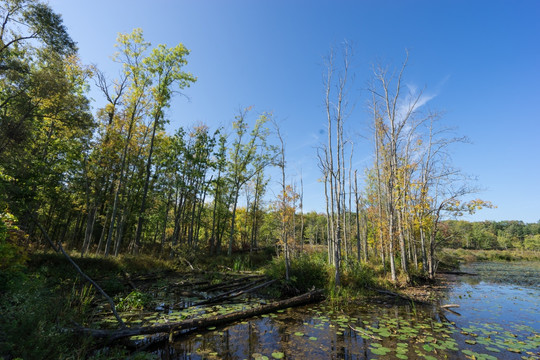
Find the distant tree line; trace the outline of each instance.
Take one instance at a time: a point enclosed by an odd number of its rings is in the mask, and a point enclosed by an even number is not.
[[[477,249],[488,250],[494,249],[505,250],[529,250],[540,251],[540,221],[536,223],[525,223],[521,221],[493,221],[471,222],[460,220],[449,220],[442,223],[440,237],[445,246],[452,248]]]

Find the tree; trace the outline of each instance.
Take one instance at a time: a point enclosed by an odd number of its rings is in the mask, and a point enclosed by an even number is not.
[[[339,72],[336,68],[334,53],[330,53],[326,60],[326,75],[324,80],[325,96],[325,106],[327,122],[327,143],[319,154],[319,165],[324,176],[327,211],[329,238],[328,248],[329,254],[329,262],[335,266],[335,282],[336,288],[340,283],[340,268],[342,240],[346,230],[346,207],[345,203],[346,195],[345,141],[344,134],[344,121],[347,116],[348,107],[347,98],[348,94],[349,70],[351,54],[350,44],[345,43],[343,49],[342,64]]]
[[[280,143],[279,152],[279,159],[276,163],[281,172],[281,191],[278,197],[278,206],[281,222],[281,226],[280,243],[284,246],[285,264],[285,268],[286,272],[285,277],[288,282],[290,278],[290,258],[287,228],[291,218],[294,214],[295,208],[290,206],[295,195],[291,187],[286,185],[286,171],[285,143],[279,127],[276,122],[273,122],[276,134]]]
[[[231,185],[232,213],[228,251],[229,257],[232,253],[235,230],[235,218],[237,205],[241,187],[260,172],[265,167],[271,163],[272,156],[267,153],[266,138],[266,132],[264,125],[269,119],[268,115],[264,114],[258,118],[247,140],[245,139],[248,130],[248,126],[246,116],[250,109],[249,108],[240,112],[235,118],[233,125],[235,132],[235,137],[231,146],[228,167],[228,171],[229,181]]]
[[[171,49],[162,44],[153,50],[151,54],[142,61],[143,69],[140,71],[147,71],[153,83],[151,90],[151,98],[152,100],[150,113],[152,121],[152,134],[150,140],[150,146],[146,166],[146,174],[136,235],[134,242],[134,247],[135,253],[138,253],[140,246],[140,240],[146,207],[146,201],[151,173],[152,159],[156,129],[164,123],[164,110],[170,106],[170,101],[175,91],[172,86],[176,85],[181,90],[190,85],[190,83],[195,82],[196,78],[189,73],[182,71],[182,67],[186,65],[188,61],[184,58],[190,53],[181,43]],[[136,37],[142,38],[142,31],[135,30]]]
[[[68,34],[60,16],[52,11],[49,6],[40,1],[18,0],[0,2],[0,15],[2,24],[0,32],[0,156],[9,147],[24,145],[25,141],[30,139],[36,119],[38,105],[34,96],[40,85],[37,77],[44,68],[40,62],[33,59],[38,52],[54,54],[59,58],[65,58],[76,55],[76,48],[75,44]],[[43,89],[51,93],[59,88]],[[39,56],[43,60],[43,55]]]

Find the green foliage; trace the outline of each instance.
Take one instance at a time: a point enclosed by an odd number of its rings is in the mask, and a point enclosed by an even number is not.
[[[27,249],[23,246],[26,239],[26,234],[15,225],[16,221],[15,217],[7,211],[0,212],[0,290],[5,286],[10,277],[17,277],[19,273],[23,270],[23,266],[28,258]]]
[[[61,16],[53,12],[53,10],[47,5],[43,3],[37,2],[30,5],[24,13],[24,17],[26,21],[34,31],[37,36],[46,44],[52,48],[57,52],[64,54],[76,51],[76,44],[69,36],[63,23]]]
[[[148,294],[143,293],[138,291],[133,291],[125,297],[116,297],[116,307],[118,311],[124,311],[141,310],[148,306],[152,300],[152,297]]]
[[[201,253],[198,257],[192,259],[193,266],[206,270],[217,270],[215,269],[223,270],[246,271],[256,271],[267,265],[271,261],[272,257],[275,253],[273,248],[264,248],[263,250],[251,253],[236,253],[230,256],[224,254],[220,255],[209,256],[205,253]]]
[[[445,239],[444,246],[452,248],[461,248],[481,250],[508,250],[515,249],[540,250],[540,246],[536,243],[540,237],[540,223],[530,223],[526,224],[521,221],[489,221],[477,222],[457,221],[453,220],[451,221],[445,221],[440,236]]]
[[[300,292],[306,292],[314,288],[325,289],[333,277],[332,272],[333,269],[327,264],[324,253],[315,253],[311,255],[303,254],[290,260],[290,281],[284,285]],[[285,259],[282,257],[275,257],[264,270],[266,275],[272,278],[281,279],[285,279]]]
[[[370,265],[359,262],[355,260],[345,261],[342,267],[342,274],[341,278],[343,286],[347,286],[357,290],[363,290],[368,289],[376,285],[376,274],[374,269]]]
[[[525,249],[529,250],[540,251],[540,234],[535,234],[537,235],[531,235],[526,237],[523,244]]]
[[[492,261],[540,261],[540,253],[536,251],[512,250],[480,250],[458,249],[445,249],[443,253],[445,256],[453,258],[463,262]]]
[[[91,294],[85,289],[82,294],[74,290],[71,296],[55,291],[39,276],[19,278],[15,281],[11,281],[5,293],[0,299],[0,310],[2,314],[2,321],[0,321],[0,355],[9,358],[19,357],[26,359],[54,359],[65,358],[69,355],[76,358],[81,357],[87,350],[87,341],[77,341],[73,334],[64,330],[72,326],[68,319],[82,320],[82,314],[77,312],[88,305]],[[70,304],[80,304],[74,308],[70,308]],[[72,347],[76,340],[79,347]]]

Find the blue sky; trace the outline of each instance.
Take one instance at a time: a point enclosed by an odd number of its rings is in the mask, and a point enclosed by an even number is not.
[[[457,128],[457,133],[469,137],[471,144],[463,144],[454,149],[452,162],[464,172],[478,177],[477,185],[485,189],[476,196],[493,202],[498,208],[484,210],[465,219],[477,221],[515,219],[535,223],[540,217],[540,2],[535,0],[523,1],[376,1],[227,0],[203,1],[155,0],[107,1],[51,0],[50,5],[62,15],[69,32],[78,44],[83,62],[95,64],[113,76],[118,72],[111,59],[117,34],[129,32],[138,26],[144,30],[145,38],[154,45],[164,43],[172,46],[181,42],[190,50],[188,70],[198,77],[198,82],[184,92],[189,98],[178,97],[169,114],[172,128],[203,122],[214,128],[224,125],[227,129],[239,108],[253,106],[255,113],[272,112],[281,125],[286,137],[290,180],[302,172],[304,184],[304,203],[307,210],[323,210],[322,186],[316,181],[320,177],[314,148],[324,139],[325,117],[323,105],[323,57],[345,40],[354,45],[353,67],[355,78],[349,100],[356,105],[348,121],[350,134],[355,140],[356,163],[361,170],[371,162],[371,144],[369,139],[369,122],[367,83],[370,79],[372,65],[379,62],[397,67],[404,60],[406,48],[410,54],[405,80],[407,85],[422,88],[433,97],[427,105],[444,113],[443,125]]]

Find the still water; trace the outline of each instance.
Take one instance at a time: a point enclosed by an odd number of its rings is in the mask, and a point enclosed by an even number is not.
[[[461,271],[479,274],[475,276],[458,276],[442,295],[438,304],[433,306],[422,306],[411,304],[392,305],[380,299],[337,308],[327,304],[320,304],[296,308],[261,316],[220,328],[209,328],[205,333],[189,334],[154,349],[154,353],[165,359],[403,359],[540,359],[540,264],[531,262],[488,263],[463,264]],[[445,304],[458,304],[460,308],[452,308],[453,312],[440,308]]]

